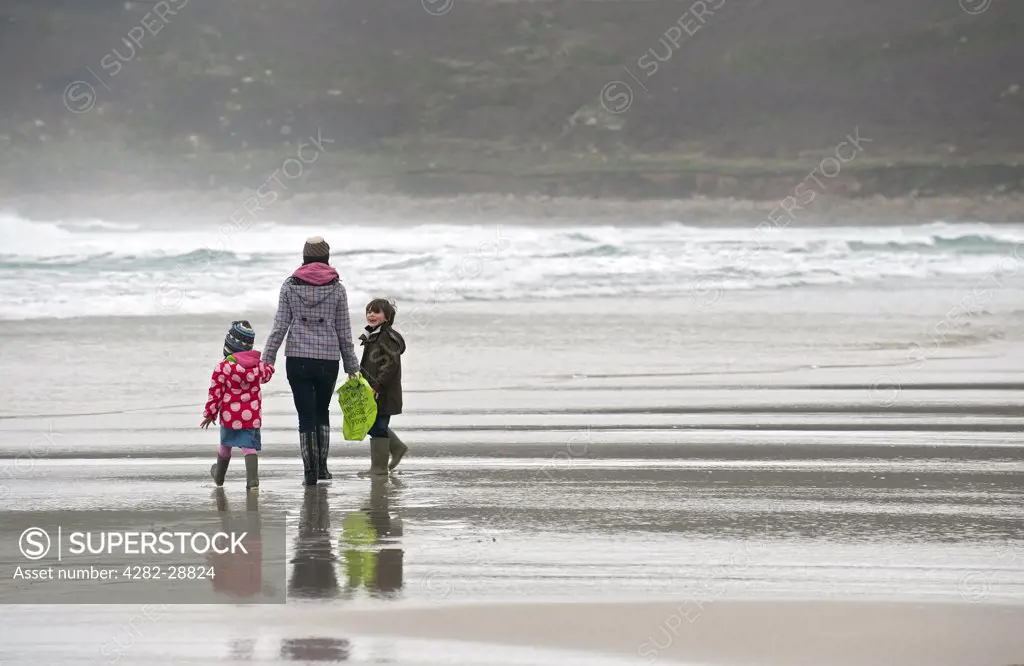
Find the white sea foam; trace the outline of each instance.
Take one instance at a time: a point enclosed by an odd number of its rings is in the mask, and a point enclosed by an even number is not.
[[[153,228],[144,224],[117,224],[98,220],[41,222],[0,215],[0,319],[113,315],[156,315],[234,311],[241,302],[249,310],[273,310],[282,280],[297,266],[305,237],[323,234],[332,245],[333,260],[355,304],[377,294],[409,302],[638,296],[687,297],[698,283],[724,291],[867,282],[896,278],[911,280],[1017,272],[1016,264],[1024,261],[1024,227],[934,223],[919,226],[783,228],[698,228],[676,224],[642,227],[561,227],[435,224],[404,228],[359,226],[309,227],[263,223],[243,229],[229,227]]]

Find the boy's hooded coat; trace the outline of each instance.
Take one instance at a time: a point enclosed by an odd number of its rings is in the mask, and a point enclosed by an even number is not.
[[[375,328],[367,326],[366,332],[359,338],[363,347],[361,366],[362,374],[377,393],[378,415],[388,416],[402,413],[401,356],[406,349],[406,344],[402,335],[386,322]]]

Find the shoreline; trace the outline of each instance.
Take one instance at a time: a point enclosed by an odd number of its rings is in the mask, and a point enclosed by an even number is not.
[[[146,217],[168,224],[187,219],[220,225],[233,219],[257,223],[303,224],[342,220],[363,224],[409,226],[424,224],[465,224],[500,223],[530,226],[569,226],[591,223],[642,226],[675,222],[698,227],[755,227],[764,221],[782,228],[834,226],[895,226],[909,224],[976,222],[995,224],[1024,224],[1024,195],[1007,194],[978,197],[959,196],[847,198],[825,194],[805,208],[787,216],[780,212],[781,199],[710,198],[706,197],[630,199],[619,197],[596,198],[482,193],[451,196],[421,196],[334,191],[298,193],[286,200],[280,199],[249,216],[243,208],[251,193],[223,188],[218,190],[149,190],[124,193],[23,195],[0,197],[0,214],[11,214],[37,221],[96,219],[113,222],[137,222],[146,210]]]

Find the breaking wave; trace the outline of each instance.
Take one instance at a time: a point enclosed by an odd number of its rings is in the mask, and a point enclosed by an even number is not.
[[[436,300],[482,301],[635,296],[686,297],[696,281],[713,283],[721,290],[765,289],[877,281],[892,278],[923,280],[945,276],[985,275],[1007,259],[1024,260],[1024,227],[936,223],[916,226],[787,228],[766,232],[752,228],[696,228],[675,223],[643,227],[561,227],[474,225],[426,225],[402,228],[361,226],[303,227],[265,223],[226,236],[216,228],[149,228],[141,224],[119,224],[99,220],[38,222],[0,214],[0,319],[110,315],[155,315],[219,312],[236,307],[227,303],[241,298],[247,308],[273,310],[282,279],[296,266],[304,238],[321,233],[332,243],[333,260],[356,303],[378,294],[412,303]]]

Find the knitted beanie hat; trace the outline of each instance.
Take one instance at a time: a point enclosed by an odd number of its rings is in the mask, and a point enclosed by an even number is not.
[[[247,320],[234,321],[225,339],[223,350],[225,356],[238,352],[249,351],[253,349],[255,338],[254,330]]]
[[[313,236],[306,240],[303,250],[303,255],[304,259],[316,259],[326,261],[329,257],[330,253],[330,249],[329,245],[322,236]]]

